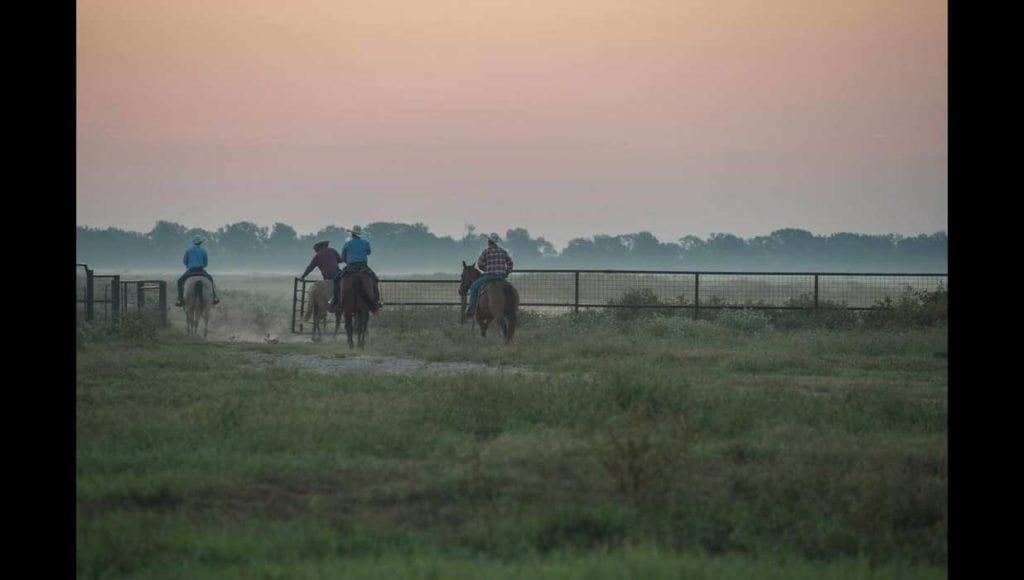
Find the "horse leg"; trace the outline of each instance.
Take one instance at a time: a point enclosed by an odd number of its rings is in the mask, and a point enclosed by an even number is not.
[[[358,333],[358,344],[359,348],[365,348],[366,336],[369,318],[369,311],[361,311],[358,315],[357,323]]]
[[[335,326],[332,341],[336,342],[337,341],[342,318],[341,313],[337,312],[335,314]]]
[[[481,334],[481,338],[486,338],[486,333],[488,326],[491,321],[491,318],[486,318],[482,316],[478,316],[478,322],[480,326]]]
[[[207,337],[208,326],[209,316],[209,308],[205,308],[203,315],[204,327],[203,338],[206,339]]]
[[[352,314],[346,313],[344,316],[344,321],[345,329],[347,337],[347,343],[350,349],[354,348],[353,335],[353,325]]]

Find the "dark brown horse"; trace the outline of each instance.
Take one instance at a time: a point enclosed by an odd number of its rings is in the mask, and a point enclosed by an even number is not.
[[[519,296],[517,291],[507,280],[496,280],[485,284],[480,289],[475,318],[480,327],[482,337],[486,337],[487,326],[495,319],[505,338],[506,343],[510,343],[515,333],[518,319]],[[461,298],[461,307],[460,319],[463,324],[465,320],[466,303],[470,285],[483,274],[472,264],[467,265],[463,260],[463,268],[459,290]]]
[[[348,344],[350,348],[354,348],[353,336],[355,332],[358,348],[364,348],[370,315],[370,313],[378,311],[373,299],[373,279],[367,272],[350,272],[342,277],[341,296],[341,302]]]

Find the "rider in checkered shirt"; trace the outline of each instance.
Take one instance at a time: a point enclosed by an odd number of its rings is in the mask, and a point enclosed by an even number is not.
[[[475,311],[479,295],[479,289],[486,283],[497,280],[504,280],[513,270],[513,260],[506,250],[496,244],[502,240],[495,232],[489,235],[487,248],[481,254],[477,261],[476,266],[483,274],[472,283],[469,289],[469,305],[465,316],[472,316]]]

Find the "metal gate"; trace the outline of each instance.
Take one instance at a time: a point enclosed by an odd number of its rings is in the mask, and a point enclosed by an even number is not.
[[[122,281],[120,275],[98,275],[85,264],[76,264],[76,319],[89,322],[100,320],[115,322],[130,312],[137,312],[145,316],[152,316],[166,327],[168,320],[167,295],[167,282],[160,280],[130,280]]]

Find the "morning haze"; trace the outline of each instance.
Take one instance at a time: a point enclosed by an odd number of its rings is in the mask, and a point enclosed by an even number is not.
[[[841,232],[913,236],[947,229],[947,8],[945,2],[816,2],[556,1],[537,7],[514,2],[343,2],[115,1],[80,0],[77,5],[77,218],[79,225],[149,231],[159,219],[211,230],[234,222],[287,223],[305,235],[331,224],[387,222],[427,223],[436,234],[461,238],[468,222],[485,232],[524,226],[563,250],[572,238],[649,231],[663,241],[726,232],[751,239],[784,228],[802,228],[821,236]]]

